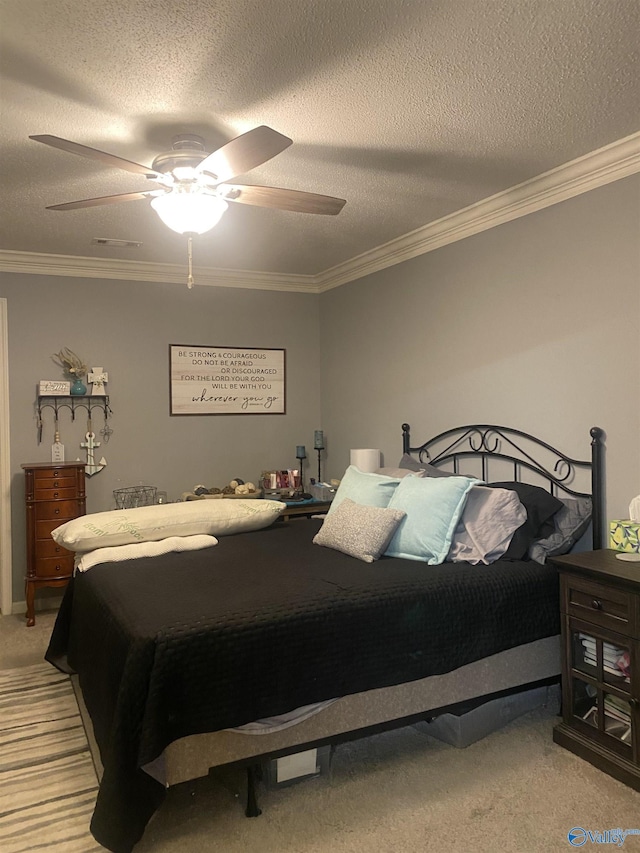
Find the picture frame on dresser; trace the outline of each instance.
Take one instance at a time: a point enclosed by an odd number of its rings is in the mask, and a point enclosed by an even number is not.
[[[74,554],[51,539],[51,531],[63,523],[86,513],[85,463],[76,461],[64,463],[22,463],[25,479],[26,544],[26,566],[25,587],[27,627],[35,626],[35,596],[38,589],[45,587],[64,588],[72,577],[74,565]]]

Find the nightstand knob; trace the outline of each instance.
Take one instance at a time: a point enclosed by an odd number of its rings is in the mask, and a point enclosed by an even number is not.
[[[602,602],[598,599],[593,599],[592,602],[592,608],[596,609],[597,610],[602,610],[602,606],[603,608]]]

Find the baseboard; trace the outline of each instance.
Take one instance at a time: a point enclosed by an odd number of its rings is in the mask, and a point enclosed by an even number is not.
[[[63,596],[51,596],[46,598],[36,599],[35,604],[35,612],[41,612],[49,610],[58,610],[63,600]],[[12,602],[11,614],[26,614],[27,606],[26,601]]]

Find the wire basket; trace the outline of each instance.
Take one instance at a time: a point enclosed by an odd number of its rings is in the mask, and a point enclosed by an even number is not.
[[[113,490],[113,495],[117,509],[127,509],[155,504],[157,488],[152,486],[132,486]]]

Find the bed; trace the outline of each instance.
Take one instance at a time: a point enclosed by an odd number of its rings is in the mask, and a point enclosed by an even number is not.
[[[248,766],[247,815],[257,815],[254,769],[264,760],[433,717],[472,698],[496,696],[556,679],[560,672],[558,579],[550,564],[505,556],[487,564],[462,561],[432,563],[385,554],[371,563],[313,542],[330,519],[302,520],[220,538],[217,547],[99,565],[75,576],[66,591],[45,658],[64,671],[76,673],[92,723],[104,770],[91,826],[95,839],[115,853],[132,850],[169,786],[207,773],[211,767],[235,763]],[[593,427],[589,460],[576,460],[524,432],[494,425],[463,426],[413,446],[409,426],[403,424],[401,470],[420,469],[398,481],[416,489],[418,478],[447,480],[452,488],[463,480],[462,470],[473,479],[472,487],[495,481],[498,488],[542,490],[558,502],[591,501],[592,547],[602,547],[602,506],[603,432]],[[243,726],[303,708],[315,710],[264,734],[248,737]],[[533,543],[553,540],[550,515]],[[589,521],[583,517],[580,530],[575,526],[570,548]],[[382,486],[395,476],[381,468]],[[527,504],[527,525],[535,513]]]

